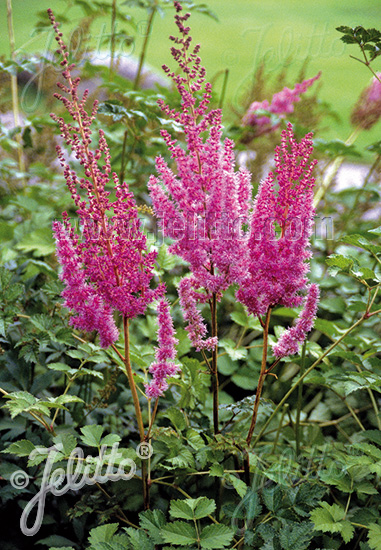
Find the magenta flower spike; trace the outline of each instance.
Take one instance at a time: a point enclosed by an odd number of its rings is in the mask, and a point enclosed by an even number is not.
[[[110,154],[104,133],[101,129],[97,137],[92,134],[91,126],[97,113],[97,101],[89,114],[85,108],[88,92],[80,99],[77,93],[79,78],[72,79],[71,72],[73,65],[68,65],[68,54],[52,12],[48,10],[62,57],[63,76],[67,84],[57,84],[66,95],[55,94],[72,117],[71,123],[52,113],[52,118],[58,123],[62,138],[84,170],[84,177],[78,177],[76,171],[70,167],[61,148],[57,145],[57,154],[64,171],[66,182],[77,208],[81,233],[76,234],[70,226],[69,219],[64,212],[64,225],[54,222],[54,229],[57,245],[57,255],[63,269],[61,277],[65,285],[65,304],[74,314],[71,324],[87,331],[98,330],[102,347],[107,347],[118,339],[118,331],[112,317],[114,311],[118,312],[127,320],[145,312],[147,305],[162,296],[165,288],[161,285],[154,290],[149,287],[153,276],[153,269],[157,253],[148,251],[145,234],[140,230],[137,206],[126,182],[119,182],[117,175],[111,171]],[[114,189],[115,199],[110,201],[110,186]],[[92,145],[98,139],[97,148]]]
[[[161,396],[168,387],[167,379],[175,374],[179,370],[179,366],[174,363],[176,355],[176,351],[175,347],[178,342],[174,335],[175,333],[171,316],[169,303],[163,299],[158,304],[158,339],[159,347],[156,348],[155,357],[156,361],[150,366],[149,371],[153,374],[153,378],[150,383],[145,386],[146,394],[148,398],[157,398]]]
[[[365,130],[369,130],[379,119],[381,116],[381,73],[377,73],[377,78],[373,77],[371,84],[363,90],[351,114],[351,123]]]
[[[296,354],[299,352],[300,344],[302,344],[306,338],[307,333],[312,329],[316,315],[320,293],[318,285],[312,284],[308,289],[307,295],[305,299],[304,307],[295,325],[285,331],[281,336],[277,343],[273,347],[273,353],[275,357],[280,358]]]
[[[85,272],[82,267],[82,263],[76,252],[76,238],[73,234],[71,228],[66,228],[60,223],[55,221],[53,225],[57,246],[57,255],[62,268],[60,278],[65,284],[65,288],[61,295],[65,298],[64,306],[76,313],[71,317],[70,324],[76,328],[82,330],[89,332],[95,330],[99,333],[101,346],[107,348],[118,339],[119,332],[114,321],[111,308],[103,301],[101,296],[97,293],[92,285],[86,282]]]
[[[190,14],[181,15],[182,8],[179,2],[175,2],[176,13],[175,20],[182,38],[169,37],[176,44],[172,48],[172,55],[182,71],[177,75],[164,65],[164,70],[174,82],[181,97],[181,110],[178,112],[161,102],[160,106],[166,114],[182,127],[186,141],[186,150],[164,129],[161,134],[170,150],[176,169],[172,170],[161,156],[156,161],[158,177],[150,176],[149,187],[154,210],[164,235],[174,239],[168,251],[179,256],[189,263],[192,276],[180,284],[179,292],[181,304],[191,340],[198,349],[215,346],[216,338],[203,340],[207,330],[196,307],[197,303],[205,303],[214,295],[221,299],[221,293],[233,283],[239,282],[245,276],[245,238],[241,233],[242,223],[247,222],[251,203],[250,174],[244,170],[235,171],[234,144],[229,138],[222,142],[221,109],[207,111],[211,96],[211,84],[205,83],[205,70],[198,55],[201,46],[197,45],[190,51],[191,37],[185,24]]]
[[[309,247],[309,239],[312,233],[314,212],[313,203],[313,192],[314,180],[312,172],[317,161],[308,162],[313,149],[311,134],[307,134],[299,143],[295,140],[291,123],[282,133],[281,146],[275,149],[275,173],[270,173],[260,185],[255,201],[251,218],[250,235],[248,242],[249,252],[249,263],[247,276],[237,293],[237,298],[247,306],[249,312],[257,316],[265,315],[269,308],[279,305],[292,308],[300,306],[305,301],[305,311],[289,337],[284,336],[284,342],[289,341],[292,334],[299,343],[302,332],[306,333],[312,325],[318,299],[318,290],[316,285],[309,286],[306,275],[309,270],[308,260],[312,256]],[[279,350],[287,347],[281,343]],[[303,298],[307,291],[307,299]]]
[[[301,94],[305,93],[310,86],[321,76],[320,71],[315,77],[306,80],[301,83],[296,83],[293,89],[286,87],[282,90],[274,94],[270,104],[268,100],[260,102],[256,101],[252,103],[243,118],[242,123],[247,126],[251,126],[255,128],[257,137],[272,131],[279,127],[279,123],[273,124],[269,116],[267,116],[257,111],[266,111],[276,115],[282,119],[294,111],[294,103],[299,102]]]

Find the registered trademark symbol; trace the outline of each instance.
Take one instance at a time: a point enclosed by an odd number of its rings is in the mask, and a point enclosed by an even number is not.
[[[153,453],[153,448],[151,444],[147,442],[142,442],[137,446],[136,451],[137,456],[142,459],[147,459],[151,457]]]

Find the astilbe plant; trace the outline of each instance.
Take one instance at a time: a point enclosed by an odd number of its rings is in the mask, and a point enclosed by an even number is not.
[[[313,148],[311,134],[307,134],[299,143],[295,140],[291,123],[282,133],[281,145],[275,149],[275,171],[269,173],[266,179],[260,184],[251,216],[250,235],[248,242],[249,257],[247,275],[237,292],[237,298],[246,305],[249,312],[259,318],[264,330],[263,356],[252,421],[247,440],[250,443],[255,426],[261,392],[264,380],[280,358],[297,353],[301,344],[312,327],[316,313],[320,290],[316,284],[309,284],[306,275],[309,270],[308,260],[311,256],[309,245],[309,239],[312,233],[314,216],[313,197],[314,180],[312,172],[317,161],[309,161]],[[268,335],[271,311],[277,305],[293,308],[303,304],[304,308],[295,326],[287,330],[273,348],[277,361],[267,369]]]
[[[283,119],[289,114],[294,112],[294,103],[299,102],[301,98],[300,96],[306,92],[321,75],[320,71],[317,75],[300,83],[296,83],[292,89],[285,87],[279,92],[275,93],[272,98],[271,103],[266,99],[262,101],[254,101],[249,107],[242,119],[242,124],[246,126],[251,126],[255,130],[255,138],[273,131],[279,127],[280,123],[279,119]],[[277,120],[273,121],[270,115],[275,115]]]
[[[190,339],[196,350],[201,350],[210,369],[214,382],[214,429],[218,432],[217,318],[217,304],[223,293],[231,284],[240,282],[245,274],[245,239],[241,232],[242,223],[247,221],[251,202],[250,174],[244,170],[235,171],[234,144],[229,138],[222,142],[221,110],[208,110],[211,94],[211,84],[205,83],[205,69],[201,64],[198,44],[190,51],[191,39],[186,22],[190,14],[181,14],[182,8],[179,2],[175,2],[176,14],[175,19],[181,38],[170,37],[174,44],[170,52],[182,71],[177,75],[164,65],[164,70],[174,82],[181,97],[181,109],[179,113],[160,101],[161,109],[181,126],[185,135],[187,150],[183,149],[166,130],[160,131],[178,168],[176,174],[160,156],[155,163],[160,177],[151,177],[149,187],[154,209],[165,235],[175,239],[169,250],[189,263],[191,275],[182,279],[179,285],[180,302]],[[206,338],[207,328],[196,305],[208,303],[211,311],[212,325],[211,337]],[[205,355],[205,348],[212,351],[211,364]]]
[[[183,15],[180,2],[174,2],[176,13],[175,19],[181,38],[170,37],[175,44],[172,48],[172,55],[181,70],[177,75],[164,65],[164,70],[174,82],[181,97],[181,108],[179,112],[160,102],[163,111],[181,125],[185,136],[186,150],[165,130],[161,132],[176,166],[176,172],[159,156],[156,163],[158,177],[151,176],[149,187],[154,209],[164,234],[174,240],[169,250],[189,263],[191,275],[183,278],[179,284],[180,303],[191,342],[197,351],[201,351],[213,377],[213,431],[218,432],[217,306],[225,290],[233,284],[238,286],[237,299],[247,306],[249,312],[259,317],[264,330],[263,358],[252,422],[247,441],[250,443],[255,424],[263,382],[267,374],[267,344],[271,309],[278,304],[294,308],[305,302],[305,310],[295,326],[287,330],[273,350],[278,359],[296,352],[313,324],[318,296],[317,285],[308,286],[306,276],[310,254],[308,249],[314,214],[312,203],[314,180],[311,175],[315,162],[308,164],[312,149],[311,135],[307,135],[299,144],[294,138],[291,124],[282,135],[282,143],[275,153],[277,184],[272,173],[262,183],[252,209],[250,174],[242,169],[235,171],[234,144],[229,138],[222,142],[221,110],[208,110],[212,86],[205,82],[205,70],[201,64],[198,44],[190,51],[191,40],[189,27],[185,26],[190,14]],[[294,90],[284,89],[274,100],[274,109],[278,114],[291,112],[293,103],[320,75],[297,85]],[[211,336],[206,339],[207,327],[196,305],[208,303],[211,311]],[[281,237],[276,241],[273,221],[281,227]],[[251,209],[250,231],[243,232],[243,225],[249,222]],[[212,351],[212,360],[208,360],[205,353],[206,348]],[[308,290],[307,298],[302,294]]]
[[[381,73],[377,73],[375,77],[372,80],[371,84],[363,90],[351,114],[351,120],[352,124],[364,130],[368,130],[374,126],[374,125],[379,119],[381,115]]]
[[[146,386],[148,398],[158,398],[168,386],[166,380],[179,369],[173,362],[176,354],[169,305],[163,297],[166,288],[161,284],[152,290],[151,285],[157,252],[148,250],[146,238],[140,227],[138,209],[133,195],[126,182],[120,182],[116,173],[112,172],[110,154],[103,130],[95,137],[92,132],[91,127],[97,112],[97,101],[89,114],[85,108],[89,91],[85,91],[82,98],[78,97],[79,77],[73,78],[71,72],[74,66],[68,63],[68,53],[52,11],[48,10],[49,16],[55,31],[58,44],[57,53],[62,56],[62,73],[65,83],[57,83],[63,94],[55,94],[65,107],[71,118],[70,122],[54,114],[50,115],[59,125],[61,136],[84,171],[84,177],[79,177],[69,164],[61,147],[57,145],[57,154],[64,171],[66,182],[76,206],[80,229],[80,234],[76,233],[67,214],[63,213],[63,223],[55,221],[53,226],[57,247],[57,255],[62,268],[60,277],[64,284],[64,304],[73,313],[70,322],[74,327],[88,332],[95,331],[99,334],[101,346],[105,348],[111,346],[124,362],[132,394],[141,442],[146,438],[138,395],[130,361],[129,326],[130,320],[145,312],[148,305],[158,299],[159,348],[156,353],[156,360],[150,368],[154,379]],[[114,345],[120,336],[115,317],[117,313],[122,318],[124,341],[124,356]],[[145,505],[148,501],[148,486],[143,472]],[[115,198],[111,200],[111,185]]]

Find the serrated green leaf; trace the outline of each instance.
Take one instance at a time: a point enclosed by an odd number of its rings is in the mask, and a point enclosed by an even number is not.
[[[350,235],[342,236],[341,241],[343,242],[357,247],[362,248],[375,254],[381,253],[381,246],[372,244],[367,238],[361,235],[357,234]]]
[[[186,440],[191,447],[196,450],[198,450],[204,447],[205,443],[201,436],[195,429],[191,428],[187,430],[186,435]]]
[[[213,477],[222,477],[224,474],[224,468],[221,464],[217,463],[213,464],[212,464],[210,468],[209,475]]]
[[[257,491],[252,489],[249,489],[244,497],[243,502],[246,512],[246,517],[247,521],[251,521],[256,518],[261,514],[262,510],[262,506],[260,500],[259,495]]]
[[[156,509],[154,510],[148,510],[139,514],[140,522],[140,527],[148,532],[150,536],[154,543],[158,544],[162,544],[163,540],[161,533],[161,529],[162,529],[166,522],[165,517],[162,511]]]
[[[194,526],[182,521],[175,521],[177,522],[169,523],[161,529],[161,534],[165,542],[177,544],[183,546],[196,543],[197,541],[197,534]]]
[[[354,532],[354,526],[347,520],[343,522],[343,525],[341,531],[341,535],[345,543],[347,543],[353,538]]]
[[[72,548],[67,546],[68,542],[70,544],[74,542],[65,537],[58,535],[51,535],[43,539],[36,541],[36,544],[46,546],[51,550],[52,546],[55,546],[61,550],[63,549],[61,548]]]
[[[107,446],[111,446],[121,441],[121,437],[119,435],[115,434],[109,434],[107,435],[101,439],[100,444],[100,446],[104,446],[103,445]]]
[[[99,447],[101,439],[104,429],[102,426],[96,425],[88,425],[79,429],[82,433],[81,439],[83,443],[89,446],[95,447]]]
[[[379,236],[381,235],[381,226],[380,226],[376,228],[371,230],[368,230],[368,233],[371,233],[376,235]]]
[[[21,457],[25,456],[29,456],[30,454],[35,448],[34,444],[30,441],[25,439],[13,443],[1,452],[4,453],[9,453],[14,454]]]
[[[194,517],[196,520],[201,519],[210,515],[215,511],[216,507],[214,500],[204,497],[200,497],[199,499],[195,499],[198,501],[196,506],[194,510]]]
[[[351,266],[353,265],[354,261],[354,259],[350,258],[350,257],[339,254],[331,254],[326,260],[327,265],[334,267],[339,268],[339,270],[348,271]]]
[[[245,482],[239,478],[232,474],[229,473],[224,476],[226,480],[227,481],[232,484],[234,488],[237,492],[242,499],[245,495],[247,491],[247,486]]]
[[[333,533],[340,533],[346,543],[353,537],[354,529],[350,522],[344,519],[345,513],[344,509],[340,506],[336,504],[330,505],[325,502],[321,502],[319,508],[314,509],[311,513],[311,519],[314,523],[316,530]]]
[[[92,545],[101,542],[107,542],[111,541],[113,536],[116,532],[119,526],[116,522],[111,524],[104,525],[94,528],[90,531],[90,535],[88,541]]]
[[[381,547],[381,527],[380,525],[375,523],[371,523],[369,526],[368,539],[368,543],[372,550],[379,550]]]
[[[279,539],[281,546],[283,550],[306,550],[313,536],[313,524],[309,522],[302,522],[298,524],[293,523],[289,522],[284,524],[280,531],[279,535]]]
[[[131,528],[125,528],[125,531],[128,535],[130,540],[129,541],[133,549],[140,550],[155,550],[155,545],[153,541],[149,539],[147,534],[143,530],[139,530]],[[123,544],[123,550],[127,547]]]
[[[178,409],[174,407],[171,407],[165,411],[165,415],[171,422],[177,430],[181,431],[185,429],[186,427],[186,421],[183,413]]]
[[[213,513],[216,507],[215,502],[212,500],[205,497],[200,497],[196,499],[172,500],[170,506],[170,515],[175,518],[187,519],[189,520],[200,519],[209,515]]]
[[[73,450],[77,447],[77,441],[76,437],[71,434],[65,433],[61,433],[56,436],[53,439],[54,444],[60,449],[62,449],[62,453],[66,456],[69,456]]]
[[[225,525],[219,524],[213,524],[205,527],[202,531],[200,536],[200,540],[201,548],[210,549],[218,549],[223,548],[229,545],[232,540],[234,535],[234,531],[230,528]]]
[[[223,348],[231,359],[235,361],[236,360],[242,359],[246,357],[248,353],[247,349],[242,347],[238,348],[237,349],[236,344],[233,340],[227,339],[221,339],[219,342],[219,346]]]
[[[193,510],[188,501],[189,499],[184,500],[178,499],[180,500],[171,500],[170,505],[170,513],[171,517],[184,519],[193,520]]]
[[[30,232],[32,233],[27,233],[15,247],[18,250],[25,252],[32,252],[35,257],[47,256],[51,254],[55,251],[55,244],[53,239],[52,232],[50,228],[40,228]]]

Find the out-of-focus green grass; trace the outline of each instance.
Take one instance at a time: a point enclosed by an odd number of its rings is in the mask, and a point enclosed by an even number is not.
[[[229,106],[239,109],[241,97],[251,82],[254,69],[264,60],[270,77],[274,77],[287,64],[290,77],[295,77],[306,59],[310,59],[306,75],[310,77],[322,70],[322,88],[320,96],[323,101],[327,101],[340,116],[340,123],[327,118],[327,137],[345,139],[350,134],[349,113],[360,92],[369,82],[371,75],[368,69],[348,56],[359,54],[355,46],[347,46],[340,41],[340,35],[334,28],[340,25],[375,27],[381,28],[381,3],[374,0],[318,0],[265,0],[205,0],[218,16],[218,22],[195,12],[191,19],[193,40],[202,44],[201,54],[210,79],[225,68],[230,70],[225,107],[225,117],[231,118]],[[39,37],[32,34],[37,12],[52,7],[58,14],[65,9],[66,3],[61,0],[13,0],[16,47],[26,51],[42,51],[55,46],[45,33]],[[171,64],[169,35],[176,32],[171,8],[163,18],[157,15],[147,53],[147,61],[159,70],[163,63]],[[137,38],[134,47],[123,47],[124,55],[138,55],[143,42],[147,18],[146,11],[134,8],[131,13],[138,25]],[[9,51],[6,23],[6,1],[0,3],[0,52],[7,55]],[[70,30],[79,22],[80,12],[78,8],[72,8],[67,14],[72,24],[64,24],[63,30],[66,36],[70,36]],[[359,144],[363,145],[381,139],[379,122],[374,129],[360,137]],[[94,46],[103,25],[103,32],[110,32],[110,20],[98,21],[94,29]],[[381,70],[381,59],[374,64],[376,70]],[[217,91],[222,83],[221,76],[216,84]]]

